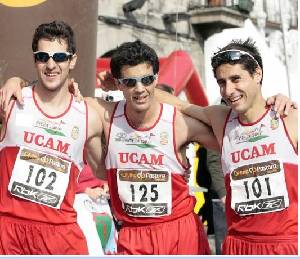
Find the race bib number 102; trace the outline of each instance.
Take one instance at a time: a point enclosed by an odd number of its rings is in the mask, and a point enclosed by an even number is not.
[[[118,193],[119,197],[122,202],[124,211],[127,215],[138,217],[159,217],[171,214],[172,202],[171,179],[171,174],[167,171],[154,171],[138,170],[134,169],[130,170],[122,170],[117,171]]]
[[[58,209],[59,209],[64,198],[69,181],[71,162],[62,159],[52,155],[47,154],[37,151],[22,147],[19,151],[12,173],[8,187],[11,194],[20,198],[28,200],[32,202],[41,204]]]

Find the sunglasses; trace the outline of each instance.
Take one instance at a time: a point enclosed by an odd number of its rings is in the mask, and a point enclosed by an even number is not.
[[[119,83],[124,85],[128,87],[135,87],[137,83],[137,82],[141,82],[144,86],[148,86],[152,84],[156,79],[157,78],[157,74],[153,75],[148,75],[141,77],[135,77],[125,78],[117,79],[117,80]]]
[[[256,59],[249,53],[245,51],[234,49],[229,49],[231,50],[226,50],[218,52],[215,54],[214,55],[211,60],[212,60],[212,63],[217,63],[219,58],[231,60],[230,61],[240,60],[242,56],[246,56],[245,55],[249,57],[256,62],[256,63],[260,68],[260,66]]]
[[[49,62],[47,61],[51,58],[56,62],[64,62],[71,58],[74,55],[68,52],[60,52],[52,53],[52,56],[51,53],[50,53],[39,51],[33,53],[34,55],[35,61],[41,62],[44,63]]]

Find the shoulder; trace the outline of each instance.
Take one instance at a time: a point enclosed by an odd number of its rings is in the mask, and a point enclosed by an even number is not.
[[[212,105],[204,108],[207,114],[208,113],[210,116],[211,120],[218,120],[225,117],[226,120],[226,118],[229,113],[231,109],[229,106],[221,105]]]
[[[185,135],[187,138],[188,141],[192,136],[199,134],[202,130],[203,129],[207,127],[206,124],[201,121],[187,115],[177,110],[176,113],[175,119],[175,123],[176,131],[181,135]]]
[[[100,116],[107,115],[107,113],[110,117],[113,112],[117,103],[115,102],[107,102],[100,98],[86,97],[85,100],[88,106],[88,108],[94,109]]]
[[[219,143],[221,143],[223,136],[223,132],[228,115],[229,116],[231,109],[229,106],[221,105],[212,105],[204,108],[208,118],[209,118],[210,122],[210,124]]]

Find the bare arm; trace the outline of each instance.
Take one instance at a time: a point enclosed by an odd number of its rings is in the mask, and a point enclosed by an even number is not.
[[[180,100],[179,98],[159,89],[155,89],[155,95],[160,102],[170,104],[176,106],[179,110],[185,114],[203,122],[208,125],[212,127],[212,121],[215,120],[215,112],[219,109],[223,109],[222,106],[224,105],[215,105],[215,108],[211,108],[212,106],[203,107]],[[288,115],[289,111],[292,111],[295,107],[297,110],[297,103],[294,102],[287,97],[281,94],[276,94],[278,95],[270,97],[266,100],[268,105],[274,105],[274,110],[278,111],[278,115]],[[224,109],[229,109],[228,107]]]
[[[86,146],[86,157],[89,164],[96,177],[101,179],[106,180],[106,174],[104,160],[102,143],[101,142],[101,138],[103,131],[103,126],[101,118],[99,111],[96,107],[96,101],[91,98],[86,99],[88,106],[88,119],[89,117],[88,126],[88,134]]]
[[[193,142],[197,142],[201,144],[207,148],[209,148],[219,152],[220,150],[219,146],[218,141],[211,127],[209,127],[203,123],[198,120],[192,119],[194,118],[186,117],[186,122],[188,126],[188,140]]]
[[[211,128],[206,125],[198,120],[178,112],[176,116],[175,128],[176,142],[179,148],[184,147],[187,143],[192,142],[198,142],[206,147],[214,150],[219,151],[219,145],[217,140]]]
[[[207,116],[206,107],[202,107],[197,105],[191,104],[187,102],[182,100],[177,97],[159,89],[155,89],[155,97],[162,103],[167,103],[177,107],[180,111],[187,115],[192,117],[203,122],[208,125],[211,125],[209,118]]]

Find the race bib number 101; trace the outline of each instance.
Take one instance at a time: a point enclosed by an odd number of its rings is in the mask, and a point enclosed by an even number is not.
[[[127,215],[138,217],[158,217],[171,214],[172,202],[171,179],[171,174],[167,171],[154,171],[138,170],[134,169],[130,170],[122,170],[117,171],[118,193],[119,197],[122,202],[124,211]]]
[[[20,198],[28,200],[32,202],[41,204],[58,209],[59,209],[64,198],[69,181],[71,162],[62,159],[52,155],[42,153],[37,151],[22,147],[19,151],[12,173],[8,187],[11,194]]]
[[[277,160],[272,160],[264,162],[242,166],[235,169],[230,175],[230,182],[232,195],[231,196],[231,208],[238,214],[242,216],[254,214],[266,213],[283,210],[289,206],[289,201],[285,179],[284,171],[281,162]]]

